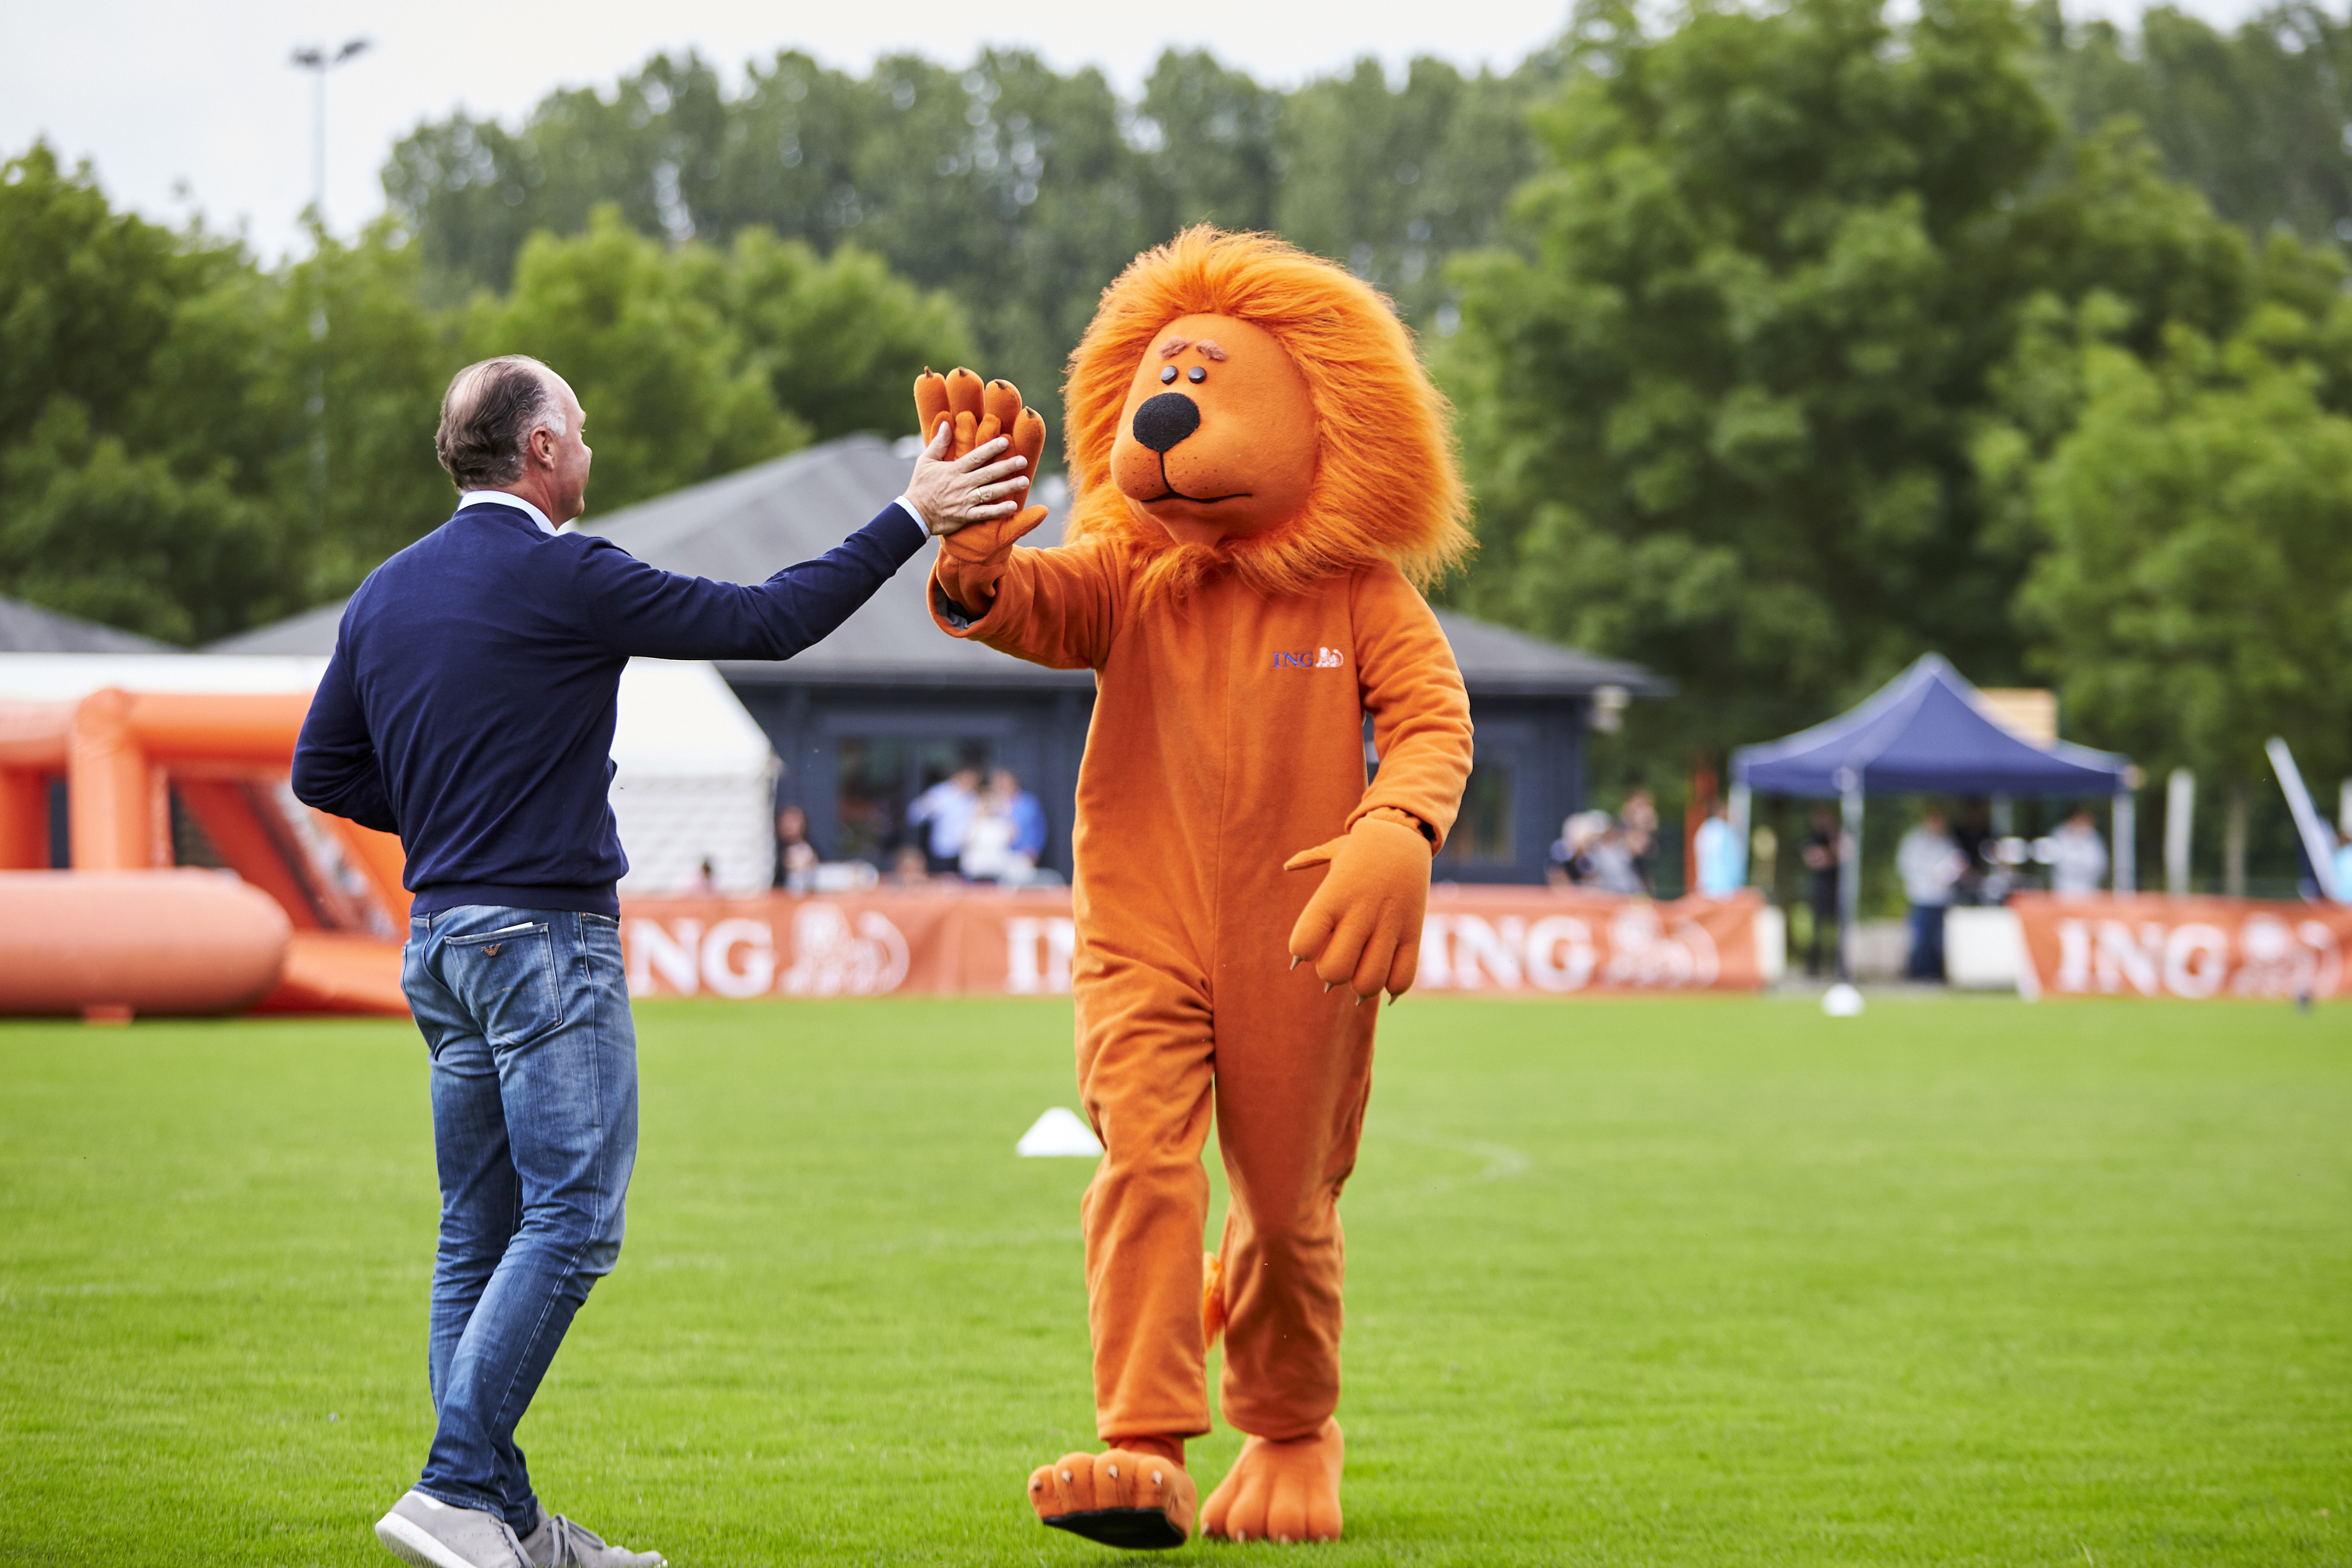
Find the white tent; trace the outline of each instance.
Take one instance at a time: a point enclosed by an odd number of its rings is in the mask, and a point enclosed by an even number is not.
[[[778,764],[767,738],[710,663],[638,658],[631,660],[621,683],[614,754],[617,770],[610,797],[631,869],[619,887],[625,896],[677,892],[698,886],[702,861],[710,860],[717,891],[756,894],[770,887],[774,847],[772,809]]]
[[[613,753],[616,766],[611,798],[632,870],[621,886],[627,895],[680,891],[696,885],[703,860],[711,860],[719,891],[749,893],[767,888],[772,864],[772,800],[776,763],[766,738],[711,665],[706,662],[632,659],[622,678]],[[163,693],[265,694],[312,691],[328,660],[319,655],[0,653],[0,700],[71,701],[107,688]]]

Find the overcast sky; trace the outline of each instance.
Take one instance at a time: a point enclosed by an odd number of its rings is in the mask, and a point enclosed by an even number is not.
[[[393,142],[421,121],[461,108],[513,121],[557,85],[607,84],[658,49],[698,48],[737,82],[744,61],[798,47],[829,64],[861,72],[877,55],[907,49],[959,64],[983,44],[1033,47],[1060,69],[1093,63],[1130,93],[1165,46],[1205,47],[1270,84],[1291,84],[1371,53],[1393,67],[1419,53],[1507,68],[1565,24],[1565,0],[1194,0],[1171,7],[1111,0],[1041,0],[994,7],[927,0],[779,5],[734,0],[0,0],[0,149],[11,155],[45,135],[68,163],[88,157],[110,197],[175,224],[199,209],[215,228],[244,228],[265,257],[289,247],[311,186],[311,79],[287,63],[293,47],[367,37],[373,47],[332,73],[328,89],[327,211],[331,227],[346,235],[383,208],[378,172]],[[2188,8],[2226,24],[2252,7],[2247,0],[2190,0]],[[2137,14],[2131,0],[2103,0],[2090,8],[2122,18]]]

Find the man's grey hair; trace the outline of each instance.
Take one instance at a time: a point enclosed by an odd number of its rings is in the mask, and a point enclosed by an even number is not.
[[[438,458],[460,491],[511,484],[521,477],[528,443],[533,431],[548,427],[560,438],[569,432],[553,373],[541,362],[524,355],[507,355],[477,363],[457,372],[445,395],[436,445]]]

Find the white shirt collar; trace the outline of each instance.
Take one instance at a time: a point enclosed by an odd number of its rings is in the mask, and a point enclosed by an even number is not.
[[[494,504],[510,507],[525,512],[542,531],[551,536],[559,532],[558,527],[533,503],[515,494],[500,490],[478,489],[462,493],[458,499],[458,510],[478,504]]]

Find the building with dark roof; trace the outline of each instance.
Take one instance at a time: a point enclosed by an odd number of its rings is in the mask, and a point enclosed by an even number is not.
[[[184,650],[142,636],[0,595],[0,653],[177,653]]]
[[[1095,689],[1090,672],[1048,670],[938,632],[925,605],[926,573],[917,563],[901,572],[829,638],[789,661],[723,662],[718,667],[785,763],[778,797],[808,812],[813,839],[829,858],[883,858],[915,794],[962,763],[1011,768],[1044,802],[1053,833],[1043,863],[1068,874],[1068,827]],[[1539,881],[1561,819],[1584,803],[1584,735],[1595,699],[1664,695],[1668,685],[1644,668],[1556,646],[1486,622],[1439,610],[1472,700],[1477,759],[1462,817],[1441,861],[1439,876],[1463,881]],[[784,564],[824,552],[905,488],[913,461],[877,437],[854,435],[581,523],[661,569],[737,582],[759,582]],[[215,644],[208,652],[330,653],[342,606],[336,604]],[[1066,508],[1057,508],[1029,542],[1058,544]],[[1048,479],[1040,499],[1054,500],[1057,482]]]

